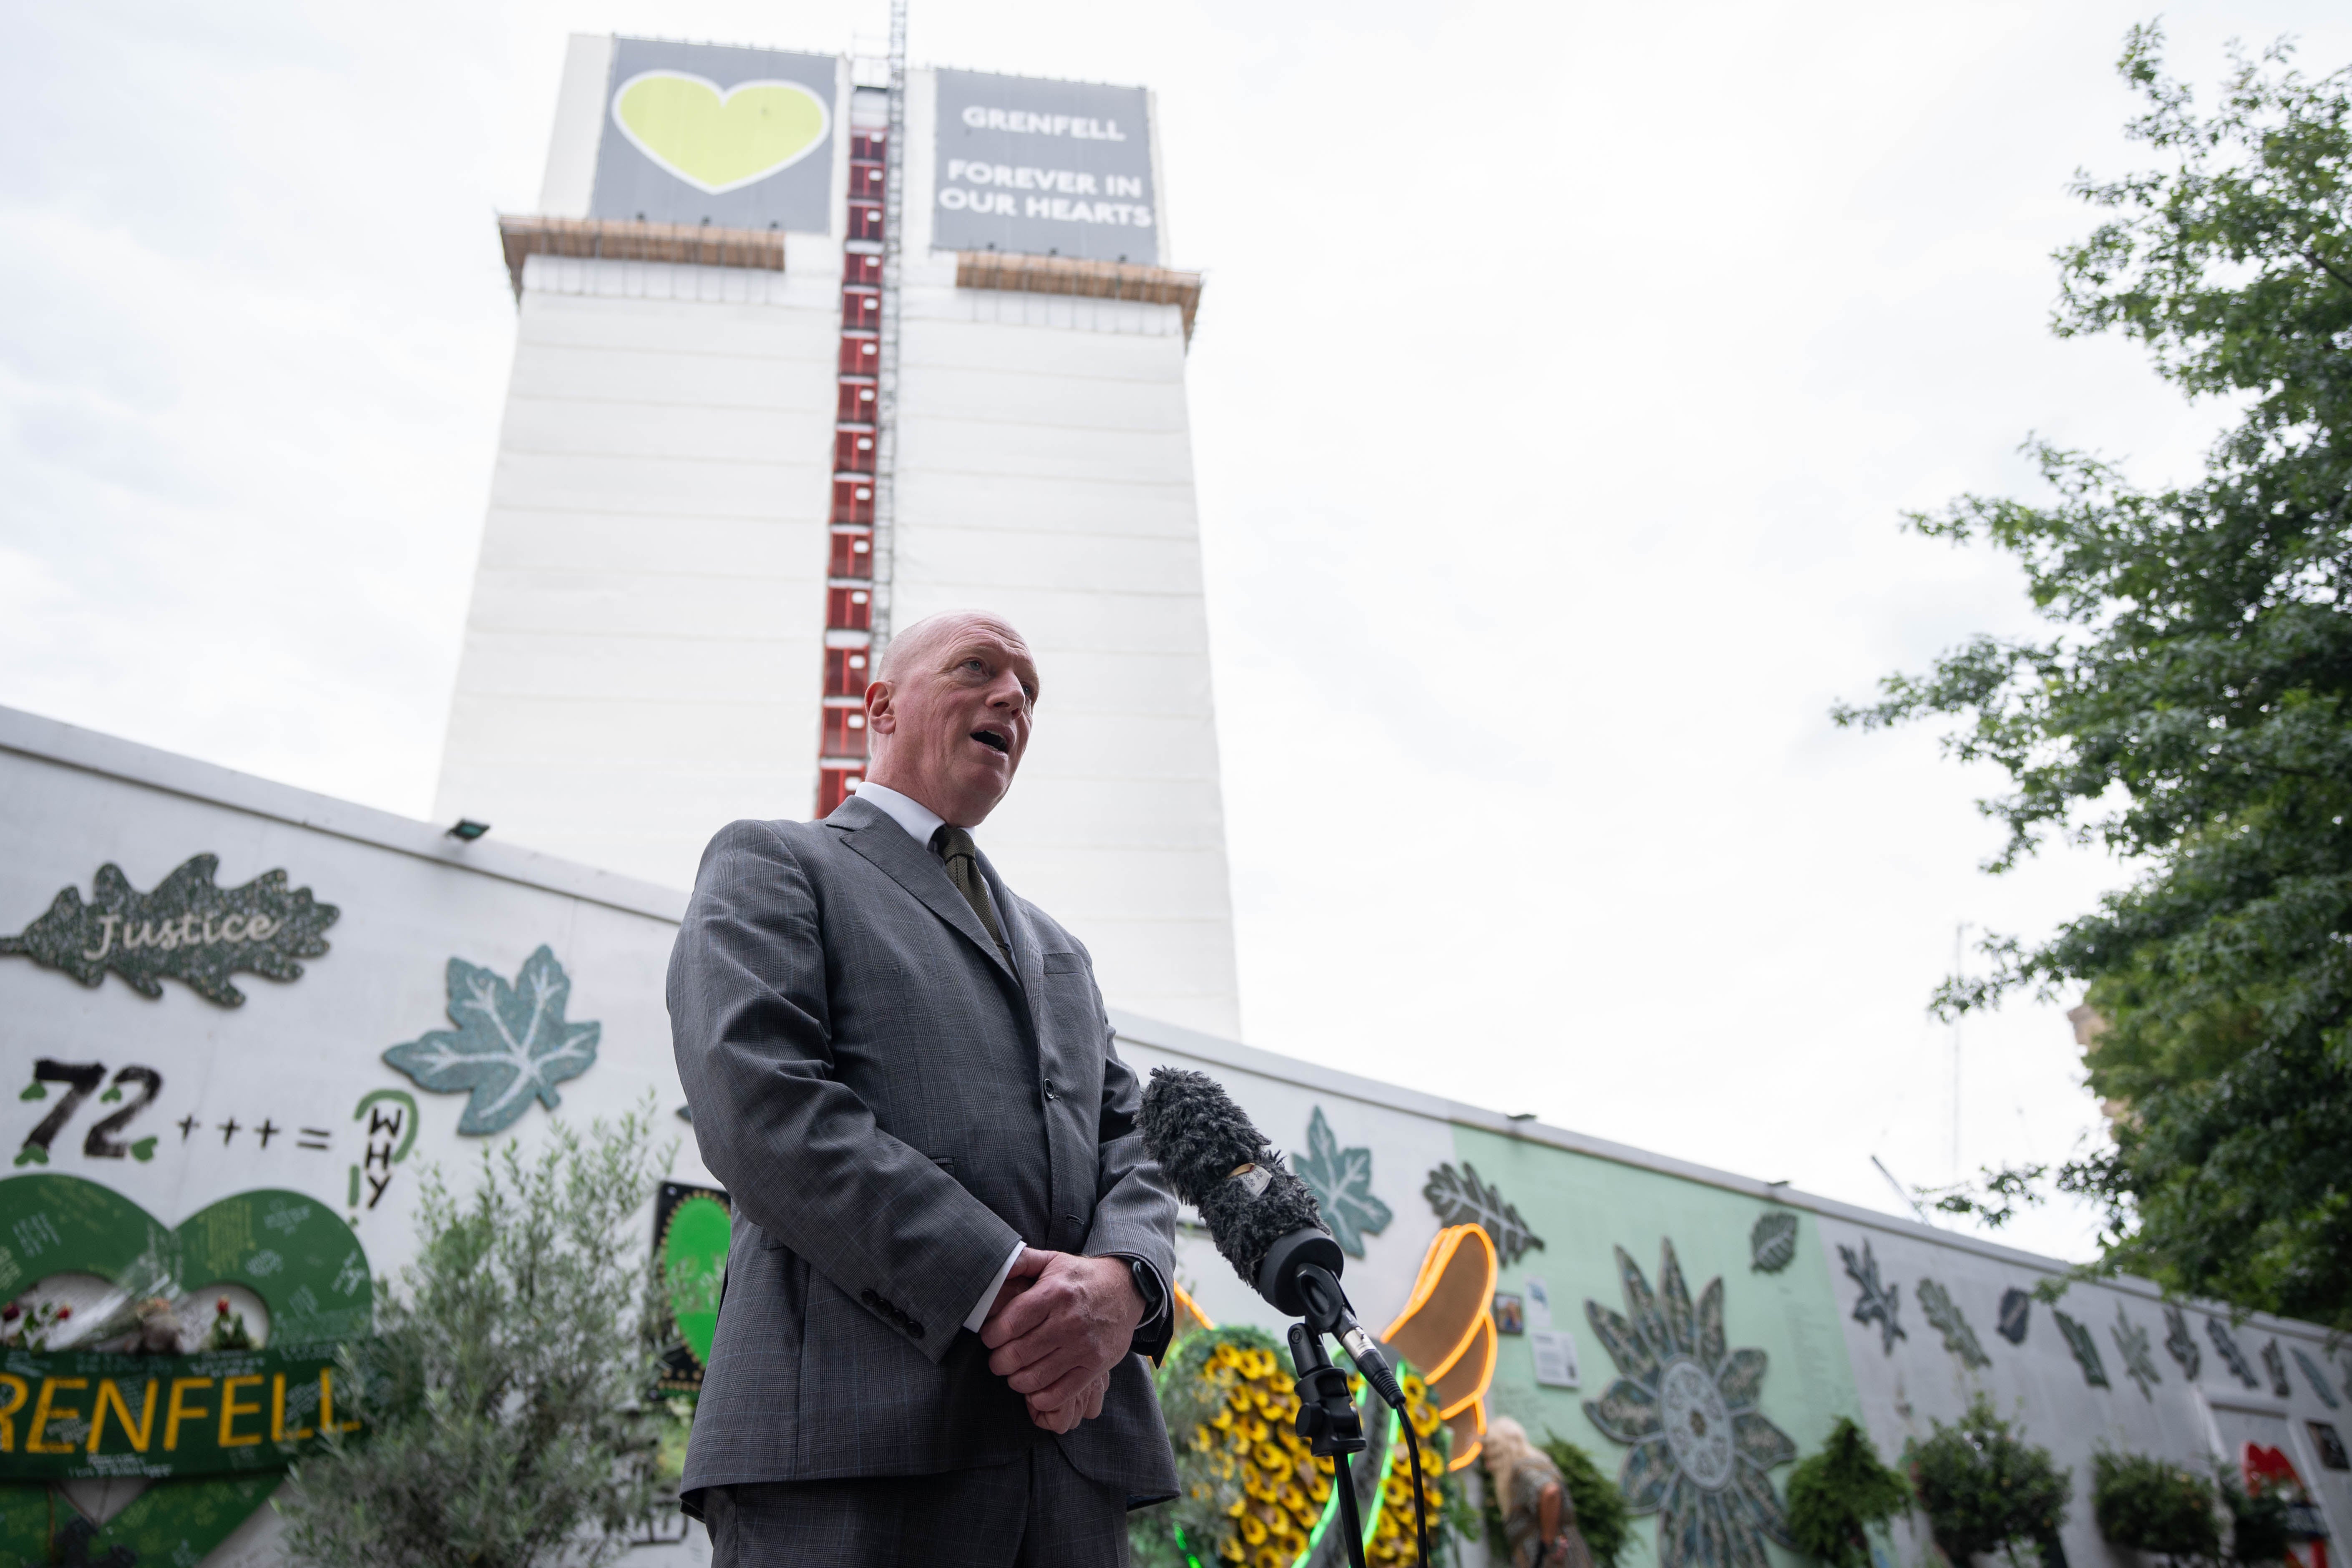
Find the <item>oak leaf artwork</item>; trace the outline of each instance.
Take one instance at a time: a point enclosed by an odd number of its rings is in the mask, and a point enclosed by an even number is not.
[[[92,899],[85,904],[77,887],[61,889],[48,910],[15,936],[0,936],[0,955],[21,955],[96,988],[110,969],[144,997],[161,998],[163,979],[176,979],[217,1005],[237,1007],[247,999],[230,978],[239,971],[289,983],[304,973],[297,959],[320,957],[330,950],[323,933],[340,916],[337,907],[316,901],[310,889],[289,889],[285,869],[273,869],[233,889],[216,886],[217,856],[195,854],[163,878],[152,892],[140,892],[118,865],[103,864],[95,874]]]

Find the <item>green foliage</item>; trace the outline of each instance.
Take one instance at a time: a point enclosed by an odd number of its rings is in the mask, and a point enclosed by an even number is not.
[[[2278,1564],[2285,1562],[2289,1542],[2288,1500],[2279,1489],[2264,1489],[2250,1495],[2228,1467],[2217,1467],[2216,1481],[2220,1496],[2231,1519],[2231,1558],[2248,1568],[2260,1564]]]
[[[1915,1494],[1939,1547],[1955,1564],[2022,1542],[2036,1545],[2053,1539],[2063,1520],[2072,1488],[2070,1477],[2056,1467],[2046,1449],[2027,1444],[2013,1424],[1997,1415],[1988,1397],[1979,1394],[1958,1423],[1933,1422],[1930,1437],[1907,1443],[1904,1458]]]
[[[1539,1449],[1559,1469],[1581,1536],[1597,1568],[1615,1568],[1631,1537],[1633,1516],[1621,1489],[1585,1449],[1549,1431]],[[1482,1486],[1478,1520],[1458,1521],[1456,1527],[1465,1540],[1483,1533],[1491,1561],[1507,1563],[1511,1559],[1504,1521],[1491,1485]]]
[[[2102,845],[2137,868],[2137,880],[2039,945],[1988,938],[1989,975],[1946,982],[1937,1005],[1948,1014],[1989,1005],[2013,989],[2083,984],[2106,1026],[2085,1051],[2092,1089],[2116,1110],[2112,1144],[2061,1169],[2055,1185],[2104,1205],[2105,1259],[2176,1289],[2352,1328],[2352,1197],[2337,1178],[2352,1153],[2352,70],[2308,79],[2289,68],[2286,45],[2235,67],[2210,113],[2161,69],[2158,29],[2131,31],[2119,68],[2146,108],[2126,128],[2166,165],[2106,183],[2078,175],[2074,193],[2105,216],[2087,239],[2060,250],[2059,336],[2116,331],[2147,346],[2158,373],[2190,397],[2224,399],[2238,422],[2215,441],[2198,483],[2146,492],[2093,455],[2030,444],[2056,500],[2044,505],[1969,495],[1910,523],[1929,537],[1990,544],[2021,564],[2047,635],[2013,641],[1979,636],[1922,675],[1890,677],[1876,705],[1839,710],[1837,721],[1868,728],[1932,716],[1954,719],[1949,754],[2005,770],[2011,792],[1980,805],[2010,835],[1990,870],[2006,870],[2048,837]],[[2015,1171],[1975,1204],[1963,1193],[1940,1206],[1999,1220],[2038,1178]]]
[[[1617,1482],[1603,1471],[1586,1450],[1549,1432],[1541,1449],[1560,1470],[1568,1497],[1574,1508],[1578,1527],[1597,1568],[1615,1568],[1631,1533],[1631,1510]]]
[[[2221,1555],[2221,1533],[2213,1485],[2206,1476],[2149,1456],[2100,1451],[2094,1456],[2091,1494],[2095,1520],[2102,1536],[2115,1545],[2197,1563],[2211,1563]]]
[[[1788,1521],[1795,1545],[1835,1568],[1868,1568],[1871,1559],[1868,1531],[1906,1510],[1912,1493],[1902,1474],[1883,1464],[1868,1436],[1852,1419],[1841,1416],[1819,1452],[1799,1461],[1788,1479]]]
[[[515,1141],[486,1153],[471,1196],[453,1195],[437,1169],[421,1179],[417,1259],[379,1294],[379,1338],[344,1353],[355,1382],[367,1387],[371,1434],[297,1468],[281,1508],[290,1557],[319,1568],[529,1568],[535,1564],[607,1563],[666,1495],[656,1475],[667,1414],[652,1391],[664,1322],[646,1249],[635,1235],[645,1201],[671,1152],[654,1152],[652,1106],[611,1126],[597,1121],[585,1134],[552,1121],[542,1152],[527,1159]]]

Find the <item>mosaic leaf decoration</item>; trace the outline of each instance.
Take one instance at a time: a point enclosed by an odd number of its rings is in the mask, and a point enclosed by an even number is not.
[[[1866,1324],[1875,1321],[1880,1326],[1884,1353],[1891,1355],[1895,1341],[1908,1338],[1899,1322],[1899,1285],[1883,1286],[1870,1243],[1865,1239],[1859,1259],[1853,1249],[1840,1243],[1838,1250],[1848,1276],[1862,1289],[1852,1315],[1853,1321]]]
[[[76,887],[61,889],[48,910],[15,937],[0,937],[0,954],[20,954],[95,988],[110,969],[142,994],[154,999],[163,995],[162,979],[176,979],[215,1004],[234,1008],[247,999],[230,980],[239,971],[282,982],[296,980],[304,971],[296,959],[321,956],[329,950],[321,933],[340,917],[337,907],[316,902],[310,889],[289,889],[287,871],[275,868],[236,889],[216,887],[217,856],[200,853],[175,868],[150,893],[139,893],[118,866],[109,862],[95,873],[92,900],[85,905]]]
[[[2083,1373],[2087,1385],[2104,1388],[2112,1388],[2095,1340],[2087,1328],[2063,1311],[2053,1308],[2052,1314]]]
[[[1478,1179],[1474,1167],[1465,1160],[1459,1173],[1449,1163],[1432,1172],[1423,1192],[1443,1225],[1478,1224],[1485,1228],[1507,1263],[1515,1263],[1527,1250],[1545,1248],[1545,1242],[1532,1232],[1516,1208],[1504,1200],[1498,1190]]]
[[[2292,1391],[2278,1342],[2274,1338],[2266,1342],[2261,1353],[2263,1364],[2268,1374],[2273,1394],[2282,1398],[2289,1397]]]
[[[1990,1365],[1990,1360],[1961,1311],[1942,1285],[1932,1279],[1921,1279],[1917,1288],[1917,1299],[1927,1321],[1941,1333],[1945,1348],[1969,1369]]]
[[[2322,1369],[2299,1346],[2291,1350],[2292,1355],[2318,1396],[2330,1410],[2340,1408],[2341,1403]]]
[[[2116,1308],[2117,1320],[2110,1332],[2126,1373],[2137,1384],[2145,1398],[2152,1401],[2151,1385],[2161,1383],[2161,1379],[2152,1358],[2148,1331],[2144,1327],[2133,1325],[2124,1314],[2122,1304],[2118,1302]]]
[[[1588,1299],[1587,1319],[1621,1373],[1599,1399],[1583,1403],[1587,1417],[1612,1441],[1629,1446],[1619,1484],[1632,1513],[1662,1515],[1657,1533],[1659,1568],[1767,1568],[1766,1541],[1792,1545],[1785,1514],[1769,1471],[1797,1458],[1796,1444],[1758,1408],[1768,1363],[1763,1351],[1727,1348],[1722,1279],[1711,1281],[1694,1306],[1670,1239],[1663,1244],[1657,1292],[1622,1247],[1614,1250],[1626,1311],[1623,1317]]]
[[[2201,1365],[2201,1353],[2189,1327],[2185,1313],[2179,1305],[2168,1303],[2163,1307],[2168,1327],[2165,1347],[2181,1369],[2185,1378],[2192,1383],[2198,1378]]]
[[[383,1052],[383,1060],[429,1091],[470,1093],[457,1128],[461,1133],[486,1134],[501,1131],[521,1116],[535,1098],[551,1111],[562,1103],[553,1085],[583,1073],[595,1060],[601,1025],[565,1021],[570,982],[550,948],[543,944],[527,959],[512,986],[494,973],[453,957],[446,967],[447,1015],[457,1030],[436,1030]]]
[[[2210,1340],[2230,1371],[2249,1389],[2259,1387],[2259,1382],[2243,1352],[2221,1321],[2209,1315],[2206,1320]]]
[[[1751,1270],[1778,1274],[1794,1259],[1799,1226],[1798,1216],[1784,1210],[1772,1210],[1760,1216],[1750,1233]]]
[[[1371,1193],[1371,1150],[1368,1147],[1341,1149],[1319,1105],[1313,1109],[1305,1153],[1294,1155],[1290,1167],[1315,1193],[1323,1220],[1345,1252],[1360,1259],[1366,1256],[1364,1236],[1380,1234],[1393,1218],[1390,1207]]]
[[[2029,1291],[2017,1288],[2011,1288],[2004,1292],[1999,1309],[1997,1331],[2014,1345],[2022,1345],[2029,1331],[2032,1299]]]

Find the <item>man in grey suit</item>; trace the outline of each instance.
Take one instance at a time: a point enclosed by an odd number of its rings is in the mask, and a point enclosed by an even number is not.
[[[1118,1057],[1085,946],[1006,887],[970,837],[1010,786],[1030,735],[1038,674],[1019,634],[993,616],[965,613],[918,622],[890,644],[865,697],[873,752],[868,783],[821,823],[736,821],[707,848],[668,971],[675,1050],[703,1160],[730,1192],[735,1223],[721,1309],[681,1489],[710,1528],[715,1568],[810,1564],[1122,1564],[1127,1510],[1174,1495],[1176,1478],[1147,1365],[1171,1339],[1174,1197],[1141,1146],[1137,1080]]]

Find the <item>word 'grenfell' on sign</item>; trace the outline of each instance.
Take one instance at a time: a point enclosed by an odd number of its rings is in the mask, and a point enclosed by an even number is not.
[[[150,1479],[280,1468],[331,1432],[351,1433],[362,1429],[348,1396],[337,1403],[346,1374],[337,1363],[334,1344],[155,1358],[83,1352],[9,1355],[0,1379],[0,1467],[11,1479],[64,1479],[131,1477]]]
[[[15,937],[0,937],[0,955],[21,954],[96,988],[110,969],[144,996],[160,997],[164,978],[177,979],[218,1005],[237,1006],[247,998],[229,980],[239,970],[282,982],[299,978],[304,971],[296,959],[321,956],[330,949],[321,933],[340,917],[339,908],[315,901],[310,889],[289,889],[287,871],[275,868],[237,888],[222,889],[214,883],[218,857],[199,853],[173,870],[150,893],[138,892],[120,868],[110,863],[98,869],[89,903],[71,885],[60,890],[48,910]]]
[[[930,205],[934,247],[1124,262],[1159,263],[1162,213],[1154,174],[1149,95],[1142,89],[941,69],[937,72],[934,166],[940,175]]]
[[[976,105],[964,107],[960,117],[963,124],[972,129],[1117,142],[1127,141],[1116,120],[1099,120],[1089,117],[1044,113]]]

